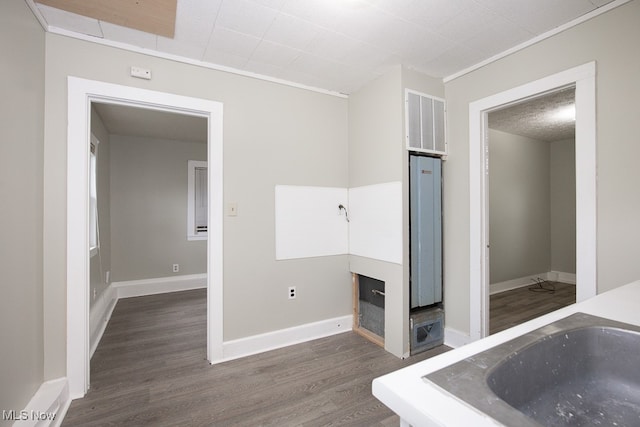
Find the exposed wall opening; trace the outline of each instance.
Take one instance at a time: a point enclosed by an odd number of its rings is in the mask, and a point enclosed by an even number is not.
[[[385,282],[368,276],[353,273],[353,302],[354,306],[353,327],[354,331],[373,342],[384,347],[385,325]]]

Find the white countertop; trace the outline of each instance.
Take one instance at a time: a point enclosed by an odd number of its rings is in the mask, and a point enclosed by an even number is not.
[[[496,426],[501,424],[435,385],[422,379],[423,376],[526,333],[577,312],[581,312],[635,325],[640,325],[640,280],[604,293],[585,301],[564,308],[448,352],[423,361],[375,379],[372,385],[373,395],[400,416],[403,421],[415,427],[430,426]]]

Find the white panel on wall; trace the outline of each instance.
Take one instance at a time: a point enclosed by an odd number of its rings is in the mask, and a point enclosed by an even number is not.
[[[359,187],[349,189],[349,214],[350,218],[349,229],[349,248],[351,254],[399,264],[402,264],[402,184],[400,181]]]
[[[339,210],[338,205],[348,206],[348,190],[344,188],[277,185],[275,189],[275,223],[276,260],[345,254],[349,252],[348,225],[344,212]]]

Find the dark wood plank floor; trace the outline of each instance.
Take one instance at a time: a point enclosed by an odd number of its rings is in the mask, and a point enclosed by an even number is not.
[[[206,303],[204,289],[120,300],[91,363],[91,388],[86,397],[73,401],[62,425],[69,426],[142,426],[146,425],[163,426],[398,426],[399,418],[371,395],[371,381],[376,377],[448,350],[443,346],[402,361],[352,332],[345,333],[233,361],[211,366],[206,360]]]
[[[546,282],[545,287],[552,287],[556,290],[552,293],[548,292],[532,292],[526,287],[500,293],[490,296],[490,334],[495,333],[571,304],[576,302],[576,286],[569,284],[557,282]]]

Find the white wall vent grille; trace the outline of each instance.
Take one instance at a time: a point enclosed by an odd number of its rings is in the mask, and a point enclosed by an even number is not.
[[[407,89],[405,92],[405,120],[407,149],[413,151],[422,152],[444,156],[447,154],[447,144],[445,134],[445,100],[417,92]]]

